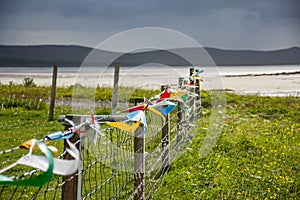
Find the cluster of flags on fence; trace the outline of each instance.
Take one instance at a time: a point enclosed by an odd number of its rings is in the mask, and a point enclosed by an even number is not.
[[[0,170],[0,185],[8,185],[31,186],[40,187],[46,183],[52,178],[53,174],[56,174],[65,176],[70,175],[74,173],[78,170],[79,156],[79,152],[75,145],[68,140],[76,133],[85,133],[85,136],[89,137],[95,145],[95,143],[97,134],[104,136],[99,128],[99,124],[95,120],[93,113],[91,118],[87,118],[82,124],[76,125],[72,120],[65,119],[68,124],[69,128],[64,132],[60,131],[52,133],[47,135],[41,140],[32,139],[21,144],[19,147],[20,148],[29,150],[29,152],[25,155],[12,164]],[[30,177],[27,179],[20,179],[20,180],[9,177],[3,175],[3,173],[18,165],[22,165],[32,167],[36,169],[41,170],[43,173],[37,176]],[[66,140],[69,147],[65,149],[74,159],[70,160],[66,160],[57,158],[58,154],[57,148],[53,146],[46,146],[52,140]],[[45,155],[34,155],[32,150],[39,150]],[[84,126],[88,126],[93,132],[81,130]]]
[[[140,105],[129,108],[122,111],[122,113],[126,113],[125,115],[128,119],[128,120],[121,122],[106,122],[107,124],[116,128],[118,128],[131,133],[134,133],[138,126],[139,127],[141,123],[142,124],[144,128],[144,130],[142,134],[145,134],[147,129],[147,125],[145,112],[146,110],[154,113],[158,115],[162,118],[164,123],[165,123],[167,115],[172,112],[177,105],[177,103],[175,103],[169,100],[170,96],[170,92],[166,87],[163,92],[157,97],[153,98],[149,100],[145,98],[144,102]],[[131,125],[128,125],[128,121],[133,122],[135,122]]]
[[[78,165],[80,157],[78,149],[69,140],[75,133],[79,133],[81,136],[89,138],[91,142],[95,145],[97,140],[97,135],[105,136],[101,130],[98,123],[93,114],[92,113],[91,118],[86,119],[80,124],[76,125],[73,121],[66,119],[65,120],[69,128],[65,132],[60,131],[46,135],[43,140],[32,139],[21,144],[19,148],[30,150],[27,154],[23,156],[14,163],[0,170],[0,185],[9,185],[30,186],[39,187],[51,180],[53,174],[56,174],[65,176],[73,174],[78,171]],[[176,89],[165,88],[161,93],[149,99],[144,98],[144,102],[138,105],[121,111],[120,113],[124,115],[128,120],[117,122],[106,122],[106,124],[112,127],[120,129],[127,132],[134,133],[138,127],[142,126],[143,130],[142,135],[146,134],[147,130],[147,122],[145,112],[147,111],[152,112],[160,116],[165,124],[166,120],[166,116],[173,111],[178,104],[178,102],[181,102],[180,106],[188,115],[189,111],[189,107],[185,104],[188,98],[188,90]],[[41,171],[42,173],[36,176],[31,176],[26,179],[17,179],[3,175],[4,173],[17,165],[23,165],[31,167]],[[69,147],[65,150],[74,158],[71,160],[58,159],[58,152],[56,147],[47,144],[52,140],[66,140]],[[203,71],[194,72],[186,81],[187,81],[182,88],[189,87],[194,87],[195,80],[201,80],[200,75]],[[34,150],[40,150],[45,156],[32,154]],[[89,127],[89,130],[82,130],[83,127]]]

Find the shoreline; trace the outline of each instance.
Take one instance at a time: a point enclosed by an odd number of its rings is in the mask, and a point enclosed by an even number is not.
[[[245,95],[274,96],[295,96],[300,97],[300,72],[295,73],[287,73],[260,75],[248,76],[250,75],[225,75],[221,76],[223,88],[208,88],[205,81],[201,85],[202,89],[206,90],[210,90],[219,89],[237,94]],[[52,73],[36,73],[32,74],[16,73],[2,73],[0,76],[0,83],[4,84],[8,84],[12,81],[13,84],[22,84],[24,79],[28,77],[33,78],[35,84],[39,86],[51,86],[52,80]],[[65,74],[61,73],[63,74],[58,74],[57,81],[57,87],[68,87],[76,83],[76,74]],[[105,80],[101,79],[101,86],[106,87],[112,87],[112,76],[107,76]],[[152,84],[144,85],[140,85],[145,89],[159,89],[160,85],[154,83],[160,83],[153,80]],[[137,81],[132,82],[125,82],[121,80],[120,86],[131,87],[137,87],[136,84]],[[140,77],[142,79],[144,78]]]
[[[224,75],[224,77],[242,77],[257,76],[273,76],[288,75],[293,75],[300,74],[300,71],[294,71],[292,72],[284,72],[268,73],[251,73],[245,74],[229,75]]]

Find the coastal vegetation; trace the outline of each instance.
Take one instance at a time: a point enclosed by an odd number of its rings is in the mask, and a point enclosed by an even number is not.
[[[300,158],[300,97],[269,97],[247,96],[240,96],[232,94],[227,94],[227,116],[226,121],[223,127],[223,131],[216,145],[206,157],[202,157],[199,150],[202,144],[202,140],[206,133],[209,125],[209,116],[210,118],[209,106],[203,109],[203,113],[198,130],[199,134],[196,135],[188,151],[173,163],[163,185],[156,195],[154,199],[298,199],[300,196],[300,166],[299,162]]]
[[[226,93],[227,101],[226,118],[222,133],[216,145],[207,156],[201,157],[199,150],[210,123],[210,107],[209,92],[203,90],[202,94],[203,110],[202,117],[199,121],[198,131],[186,153],[173,163],[162,186],[155,195],[153,199],[298,199],[300,195],[300,141],[300,97],[274,97],[242,96]],[[55,121],[51,122],[47,121],[49,107],[47,101],[50,96],[51,87],[37,86],[33,82],[26,86],[24,81],[24,85],[7,84],[9,85],[0,84],[0,133],[2,141],[0,145],[0,151],[8,149],[19,145],[23,142],[33,138],[40,139],[49,133],[64,129],[62,125]],[[110,101],[112,89],[98,87],[95,96],[95,101]],[[57,100],[71,100],[74,86],[65,88],[57,88]],[[159,91],[135,89],[133,97],[151,97]],[[71,109],[69,105],[60,105],[55,107],[55,120],[60,115],[69,113]],[[3,154],[0,158],[1,162],[17,159],[15,157],[7,157]],[[104,113],[99,109],[98,114]]]

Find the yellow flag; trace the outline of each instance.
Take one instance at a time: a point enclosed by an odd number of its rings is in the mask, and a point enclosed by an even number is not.
[[[162,117],[164,125],[166,123],[166,119],[164,115],[159,111],[153,107],[149,106],[148,107],[147,109],[151,111],[152,112],[153,112]]]
[[[179,91],[177,92],[172,92],[170,98],[175,97],[180,97],[188,93],[185,91]]]
[[[199,81],[203,82],[203,79],[201,77],[195,76],[191,76],[191,78],[198,80],[201,80]]]
[[[25,142],[20,145],[20,148],[24,149],[28,149],[29,150],[31,146],[34,139],[30,139],[32,140],[29,140]],[[52,146],[47,146],[48,149],[52,152],[54,157],[58,157],[58,151],[56,147]],[[33,150],[39,150],[38,144],[37,146],[36,144],[33,148]],[[49,141],[45,143],[45,144],[49,144]]]
[[[118,128],[125,131],[132,133],[134,133],[135,130],[139,127],[140,123],[140,121],[137,121],[137,122],[131,125],[126,124],[128,123],[122,122],[107,122],[105,123],[116,128]]]

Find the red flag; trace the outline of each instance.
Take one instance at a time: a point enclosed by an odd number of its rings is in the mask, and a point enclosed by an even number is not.
[[[169,98],[170,98],[170,93],[168,89],[166,87],[161,95],[160,99]]]

